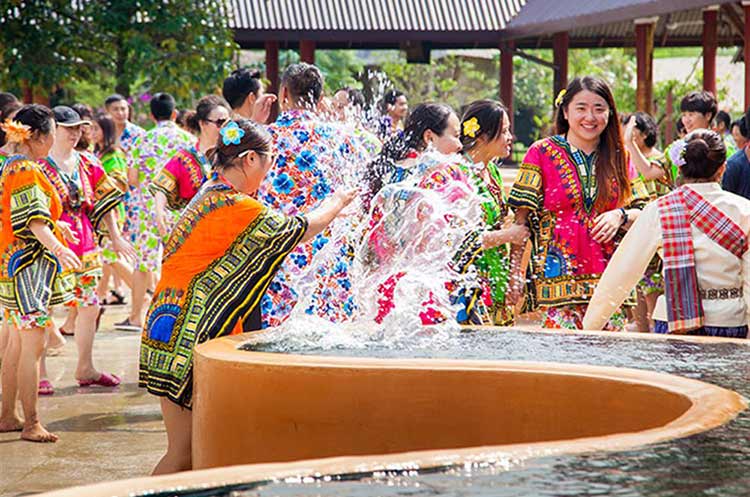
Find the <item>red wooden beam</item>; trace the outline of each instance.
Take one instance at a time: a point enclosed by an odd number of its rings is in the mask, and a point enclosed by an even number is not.
[[[568,81],[568,63],[569,35],[567,31],[553,34],[553,62],[555,66],[554,75],[553,99],[557,96],[561,90],[567,87]]]
[[[636,47],[637,67],[637,79],[636,106],[637,110],[651,114],[653,110],[653,59],[654,37],[655,28],[658,18],[645,18],[635,20]]]
[[[265,46],[266,74],[266,78],[269,82],[268,88],[266,90],[271,93],[278,94],[279,88],[279,43],[275,41],[266,41]],[[269,117],[270,121],[274,121],[279,113],[278,102],[275,102],[273,106],[271,113]]]
[[[716,95],[716,58],[718,43],[717,31],[718,7],[708,7],[703,10],[703,35],[702,39],[703,49],[703,89]]]
[[[508,41],[502,43],[500,47],[501,52],[500,69],[500,98],[509,111],[509,116],[512,124],[513,118],[513,61],[514,41]]]
[[[301,61],[311,64],[315,64],[315,51],[316,45],[314,41],[306,40],[301,40],[300,43],[300,55]]]

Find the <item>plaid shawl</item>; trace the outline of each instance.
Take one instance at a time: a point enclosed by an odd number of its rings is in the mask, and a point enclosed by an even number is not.
[[[663,269],[669,333],[682,334],[702,327],[704,315],[699,291],[691,230],[691,223],[699,229],[716,243],[740,259],[748,248],[748,241],[741,228],[717,208],[689,187],[684,186],[657,200],[663,241]]]

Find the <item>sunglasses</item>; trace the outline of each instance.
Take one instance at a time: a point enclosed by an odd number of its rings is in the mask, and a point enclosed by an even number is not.
[[[218,127],[218,128],[222,128],[226,123],[229,119],[227,118],[222,118],[224,119],[219,119],[213,120],[209,119],[205,119],[205,122],[211,123]]]

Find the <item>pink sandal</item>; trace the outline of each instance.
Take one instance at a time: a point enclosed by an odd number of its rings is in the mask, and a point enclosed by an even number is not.
[[[54,394],[54,388],[50,381],[46,379],[39,380],[38,389],[38,395],[43,396],[49,396]]]
[[[95,385],[106,387],[113,387],[118,386],[121,382],[120,378],[113,374],[106,373],[102,373],[97,380],[78,380],[79,387],[89,387]]]

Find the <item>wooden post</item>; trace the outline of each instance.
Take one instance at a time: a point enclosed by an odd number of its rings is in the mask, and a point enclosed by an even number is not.
[[[271,93],[278,94],[279,88],[279,43],[275,41],[267,41],[265,44],[266,70],[266,77],[269,82],[269,86],[266,90]],[[270,121],[274,121],[278,114],[278,101],[274,103],[274,104],[269,117]]]
[[[508,41],[502,43],[500,47],[501,52],[500,69],[500,98],[503,103],[509,110],[509,115],[512,125],[513,119],[513,59],[514,41]]]
[[[555,64],[553,90],[553,99],[556,98],[560,91],[566,88],[568,83],[568,62],[569,36],[568,32],[561,32],[553,34],[553,64]]]
[[[315,64],[315,42],[308,40],[301,40],[300,43],[300,57],[302,61],[311,64]]]
[[[750,106],[750,1],[743,1],[742,5],[744,12],[744,44],[743,51],[744,57],[745,79],[744,83],[745,87],[744,98],[744,109],[747,110]]]
[[[703,35],[702,39],[703,49],[703,89],[716,95],[716,58],[718,43],[717,30],[718,10],[719,6],[712,6],[703,9]]]
[[[636,45],[637,67],[637,76],[636,109],[640,111],[652,114],[653,110],[653,63],[654,35],[657,17],[650,18],[635,19]]]
[[[34,91],[32,85],[27,81],[23,81],[22,86],[23,98],[23,103],[28,104],[34,103]]]

